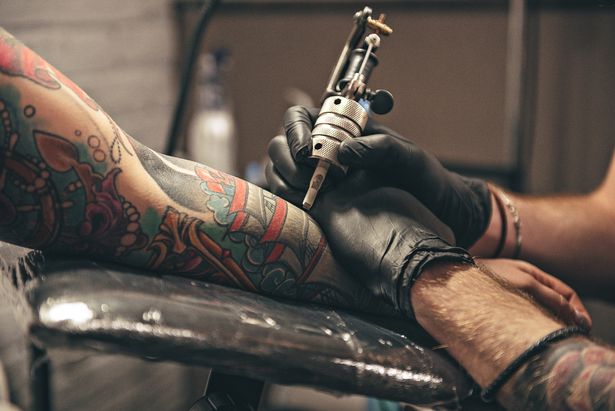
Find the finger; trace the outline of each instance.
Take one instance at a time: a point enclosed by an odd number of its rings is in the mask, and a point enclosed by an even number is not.
[[[269,186],[269,190],[274,194],[290,202],[299,207],[301,207],[305,193],[302,192],[291,187],[276,170],[272,162],[269,161],[265,169],[265,175]]]
[[[338,160],[345,165],[350,166],[356,166],[362,168],[372,168],[383,169],[391,167],[391,156],[398,156],[400,151],[403,149],[399,141],[392,136],[385,134],[376,134],[345,140],[340,144],[338,154]]]
[[[283,119],[283,125],[293,159],[299,161],[307,159],[311,152],[312,131],[314,123],[317,117],[318,112],[302,106],[295,106],[288,109],[285,113]]]
[[[586,327],[587,329],[591,329],[593,322],[589,313],[576,292],[569,286],[558,279],[545,273],[542,279],[547,286],[564,297],[575,311],[575,322],[582,326]]]
[[[530,274],[538,281],[564,297],[575,311],[576,323],[590,329],[593,322],[589,313],[576,292],[572,288],[562,281],[555,277],[545,272],[539,268],[530,264],[521,268]]]
[[[296,189],[303,190],[307,190],[314,168],[306,165],[297,163],[291,155],[290,148],[287,143],[287,139],[283,136],[277,136],[269,142],[268,151],[271,160],[277,171],[289,185]]]
[[[576,312],[576,323],[581,326],[585,327],[588,331],[592,328],[593,322],[591,316],[579,297],[575,292],[574,296],[569,299],[569,302]]]
[[[341,143],[338,152],[338,159],[342,164],[353,167],[376,170],[386,174],[385,177],[395,177],[390,179],[400,184],[399,188],[411,190],[415,181],[419,181],[427,168],[439,164],[434,158],[435,164],[427,153],[414,144],[402,138],[386,134],[376,134],[346,140]],[[408,179],[402,177],[410,175],[414,177]],[[422,182],[428,184],[430,182]]]
[[[571,323],[577,323],[577,318],[575,310],[567,299],[562,295],[550,288],[537,281],[536,281],[527,292],[539,303],[543,305],[550,310],[560,318],[566,322]]]

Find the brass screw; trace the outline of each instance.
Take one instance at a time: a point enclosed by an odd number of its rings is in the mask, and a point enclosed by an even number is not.
[[[381,34],[387,36],[393,33],[393,29],[385,23],[386,15],[381,13],[377,20],[370,17],[368,17],[367,22],[368,26],[378,34]]]

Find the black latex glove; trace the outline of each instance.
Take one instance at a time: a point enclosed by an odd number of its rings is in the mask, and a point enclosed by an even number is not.
[[[354,169],[364,169],[378,177],[382,184],[399,188],[412,194],[453,230],[457,244],[463,247],[469,247],[479,239],[487,228],[491,217],[491,203],[490,194],[485,182],[478,179],[470,179],[449,171],[432,155],[393,131],[370,120],[364,130],[364,136],[344,141],[339,147],[338,160]],[[286,111],[284,118],[284,127],[292,156],[299,164],[310,164],[306,159],[310,154],[313,125],[318,115],[318,110],[297,106]],[[296,188],[308,187],[312,172],[312,168],[300,165],[299,172],[287,181]]]
[[[410,300],[410,287],[426,266],[435,261],[444,261],[473,263],[465,250],[450,245],[442,237],[452,238],[451,231],[417,200],[407,192],[393,187],[382,187],[378,181],[361,169],[350,172],[342,182],[332,185],[329,190],[322,190],[310,213],[322,227],[335,257],[352,275],[356,275],[373,293],[388,300],[397,310],[412,317],[412,308]],[[273,192],[298,205],[302,202],[306,190],[293,188],[286,180],[303,179],[301,166],[292,159],[286,137],[278,136],[270,142],[269,151],[271,158],[266,171],[267,180]]]

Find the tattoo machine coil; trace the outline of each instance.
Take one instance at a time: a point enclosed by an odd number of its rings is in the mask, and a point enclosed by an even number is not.
[[[380,46],[381,35],[388,36],[394,31],[384,23],[385,17],[382,13],[377,20],[372,17],[372,8],[366,7],[354,15],[354,25],[329,79],[321,108],[312,133],[312,149],[310,158],[318,159],[318,163],[310,182],[309,187],[303,202],[303,208],[309,210],[313,204],[330,167],[333,166],[345,174],[348,168],[340,164],[337,158],[338,149],[342,141],[362,135],[363,130],[368,120],[370,111],[379,114],[387,114],[393,107],[393,97],[388,90],[372,90],[367,87],[367,83],[373,70],[379,63],[375,53]],[[372,32],[365,36],[368,29]]]

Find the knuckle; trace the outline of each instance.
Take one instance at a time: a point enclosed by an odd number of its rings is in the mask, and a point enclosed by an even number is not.
[[[391,138],[386,134],[376,134],[371,136],[372,145],[374,148],[386,151],[390,150],[392,145]]]
[[[523,269],[529,273],[536,276],[545,274],[544,272],[537,267],[530,263],[523,261],[522,264],[522,269]]]

